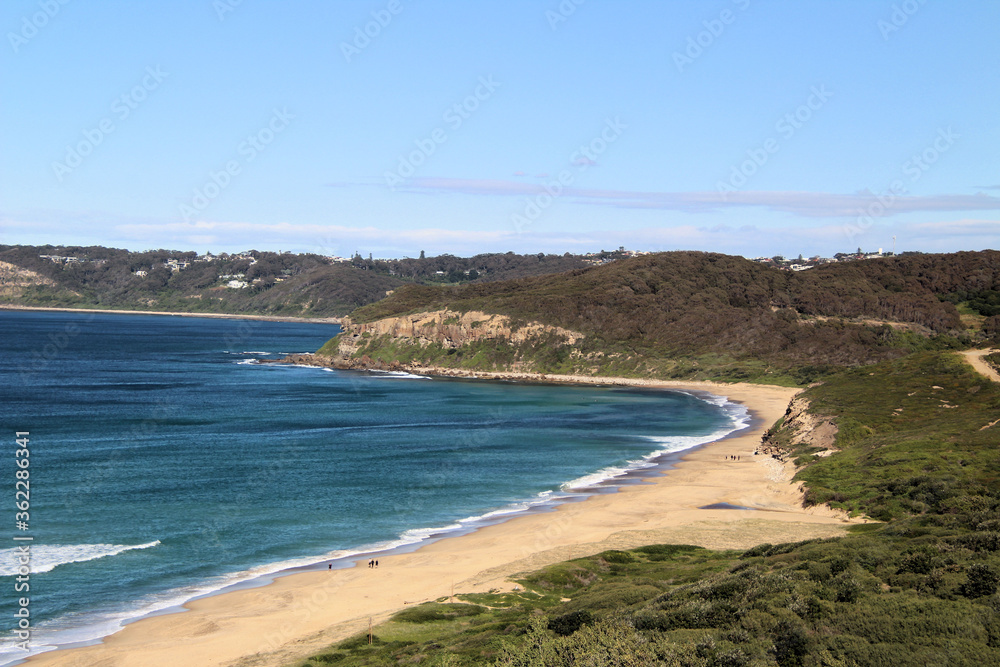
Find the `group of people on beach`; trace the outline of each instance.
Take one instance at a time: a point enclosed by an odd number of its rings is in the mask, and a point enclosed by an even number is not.
[[[368,563],[368,567],[371,568],[377,568],[378,566],[378,560],[372,559],[370,559]],[[328,570],[332,570],[332,563],[331,563],[329,564],[328,565]]]
[[[727,460],[738,461],[740,460],[740,455],[727,455]]]

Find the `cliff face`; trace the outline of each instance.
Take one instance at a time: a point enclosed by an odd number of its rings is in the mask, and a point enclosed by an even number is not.
[[[386,336],[401,343],[416,344],[422,348],[436,343],[447,349],[455,349],[467,344],[482,340],[492,340],[518,345],[553,336],[562,340],[561,344],[572,345],[584,338],[583,334],[558,327],[532,322],[517,325],[506,316],[474,311],[463,313],[447,310],[436,311],[396,317],[390,317],[370,322],[356,324],[347,319],[342,323],[343,332],[338,340],[338,351],[345,356],[354,355],[369,339]]]
[[[0,261],[0,298],[16,298],[21,296],[25,287],[40,286],[50,286],[56,284],[52,280],[33,271],[16,266],[6,262]]]
[[[780,458],[785,454],[789,446],[796,447],[804,444],[819,449],[812,454],[823,457],[838,451],[835,444],[838,428],[833,417],[818,415],[809,412],[809,401],[800,396],[792,400],[787,409],[781,425],[777,431],[768,431],[763,438],[761,448],[763,453],[776,455]]]

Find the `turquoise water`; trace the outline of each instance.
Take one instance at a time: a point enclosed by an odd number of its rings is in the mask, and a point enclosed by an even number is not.
[[[334,325],[152,316],[0,311],[0,404],[2,408],[0,479],[10,498],[6,518],[0,513],[0,637],[0,665],[24,656],[10,637],[16,622],[14,535],[33,537],[30,589],[33,650],[93,639],[115,631],[125,621],[255,577],[368,552],[410,544],[572,498],[654,463],[658,454],[685,449],[721,436],[747,423],[745,410],[717,398],[663,391],[431,379],[402,374],[366,373],[255,364],[255,359],[315,350],[339,330]],[[15,431],[30,431],[30,531],[18,531],[14,525]]]

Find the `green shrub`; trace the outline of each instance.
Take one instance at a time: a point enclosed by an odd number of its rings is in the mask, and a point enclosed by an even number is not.
[[[768,543],[763,543],[747,550],[742,554],[741,558],[749,558],[767,556],[773,547],[774,546]]]
[[[977,532],[955,537],[948,540],[953,544],[978,552],[995,552],[1000,550],[1000,532],[987,531],[985,532]]]
[[[573,612],[556,617],[552,619],[548,622],[548,628],[557,634],[563,636],[571,635],[581,627],[593,621],[593,616],[589,611],[584,610]]]
[[[345,650],[353,650],[368,646],[371,642],[371,645],[378,645],[384,643],[378,636],[372,635],[371,640],[369,642],[369,635],[366,633],[342,641],[336,647]]]
[[[784,621],[779,623],[773,635],[774,647],[774,659],[780,667],[799,667],[804,664],[803,659],[809,651],[809,641],[805,629],[800,625]]]
[[[426,603],[415,607],[403,610],[392,617],[393,621],[412,623],[424,623],[443,620],[450,620],[461,617],[476,616],[485,612],[486,608],[478,605],[455,603],[442,604],[438,603]]]
[[[624,551],[611,550],[600,553],[599,557],[609,563],[614,563],[623,564],[635,562],[635,557],[630,553]]]
[[[674,558],[682,554],[689,554],[700,551],[706,551],[703,547],[688,545],[648,545],[632,550],[645,555],[650,561],[660,561]]]
[[[975,598],[993,595],[997,590],[998,584],[1000,584],[1000,573],[994,568],[986,564],[978,563],[968,567],[967,572],[967,580],[962,586],[960,592],[965,596],[969,598]]]

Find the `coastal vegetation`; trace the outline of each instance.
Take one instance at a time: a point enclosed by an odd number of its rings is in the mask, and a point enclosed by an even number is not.
[[[457,596],[406,609],[367,635],[342,641],[296,665],[331,665],[665,665],[689,667],[863,665],[983,665],[1000,663],[1000,424],[1000,386],[977,374],[954,352],[931,351],[838,372],[801,394],[816,420],[833,419],[838,429],[823,456],[814,441],[797,439],[793,420],[782,420],[767,434],[767,448],[781,457],[794,458],[800,467],[797,478],[808,485],[807,503],[827,503],[878,521],[852,526],[845,537],[775,545],[763,544],[744,551],[714,551],[686,545],[652,545],[628,551],[610,551],[568,561],[519,577],[520,591]]]
[[[558,274],[459,286],[405,285],[384,299],[353,311],[343,334],[320,350],[324,356],[345,356],[373,363],[435,366],[473,370],[521,370],[526,372],[744,381],[805,385],[836,370],[898,358],[919,350],[963,349],[994,333],[990,302],[1000,289],[1000,251],[921,255],[823,266],[800,272],[782,271],[737,257],[699,252],[661,253]],[[517,340],[512,336],[469,336],[439,327],[413,335],[382,334],[379,323],[404,322],[440,310],[456,314],[479,312],[509,318],[512,331],[534,324],[577,333],[572,342],[557,334]]]
[[[1000,252],[918,256],[822,267],[801,273],[780,272],[736,258],[702,253],[668,253],[552,276],[447,288],[411,285],[352,313],[344,332],[319,352],[368,365],[436,366],[449,368],[732,380],[809,385],[765,435],[760,455],[794,461],[807,505],[826,504],[870,521],[850,527],[848,536],[719,552],[688,545],[659,545],[596,554],[521,575],[515,592],[461,595],[407,609],[365,635],[335,644],[298,665],[654,665],[686,667],[995,664],[1000,658],[1000,386],[974,371],[956,350],[1000,341],[996,296],[1000,293]],[[490,326],[509,335],[485,337],[481,328]],[[1000,352],[984,356],[996,367]],[[478,334],[462,322],[479,322]]]
[[[772,383],[805,387],[786,417],[768,429],[760,454],[795,461],[807,504],[830,506],[873,521],[851,527],[845,537],[752,547],[744,551],[713,551],[690,545],[652,545],[628,551],[607,551],[520,575],[517,591],[459,595],[405,609],[367,635],[346,639],[294,665],[667,665],[687,667],[1000,664],[1000,386],[975,372],[955,351],[1000,342],[1000,251],[921,255],[822,266],[800,272],[782,271],[737,257],[697,252],[660,253],[586,268],[578,256],[496,255],[485,259],[423,258],[390,264],[357,256],[340,264],[321,256],[249,253],[197,262],[193,253],[132,253],[110,249],[1,246],[0,297],[7,304],[303,316],[349,315],[344,332],[317,353],[352,367],[418,367]],[[832,426],[823,440],[799,428],[805,421]],[[52,261],[38,255],[82,256],[86,261]],[[984,360],[1000,368],[1000,352]]]
[[[401,285],[414,283],[440,285],[508,279],[587,267],[585,258],[578,255],[491,253],[463,259],[449,255],[393,260],[363,259],[360,254],[338,261],[324,255],[249,251],[241,253],[212,255],[166,250],[136,252],[98,246],[0,246],[0,305],[31,306],[311,317],[342,316],[360,306],[377,301]],[[617,252],[603,253],[593,262],[622,256]]]

